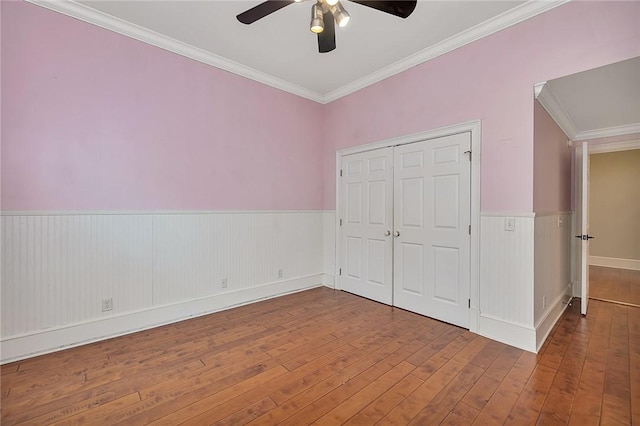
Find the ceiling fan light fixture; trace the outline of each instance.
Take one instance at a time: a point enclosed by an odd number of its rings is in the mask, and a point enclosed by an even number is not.
[[[330,11],[334,17],[336,24],[340,27],[345,27],[349,23],[350,19],[350,15],[343,7],[338,0],[335,4],[330,7]]]
[[[324,24],[322,7],[317,4],[312,5],[311,14],[311,21],[310,28],[311,32],[313,32],[317,34],[321,33],[324,29]]]
[[[339,0],[324,0],[325,3],[330,6],[333,6],[337,4]]]

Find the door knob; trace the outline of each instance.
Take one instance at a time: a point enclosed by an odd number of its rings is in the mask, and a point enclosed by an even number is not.
[[[391,235],[391,231],[389,230],[388,229],[385,233],[385,236],[389,236]]]
[[[399,237],[400,236],[400,232],[399,231],[395,231],[394,235],[396,236],[394,237]]]

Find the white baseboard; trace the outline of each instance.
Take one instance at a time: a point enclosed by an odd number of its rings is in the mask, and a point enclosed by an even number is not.
[[[491,339],[531,352],[536,353],[536,329],[524,325],[511,322],[481,314],[479,317],[479,327],[478,334]]]
[[[572,284],[569,284],[566,288],[565,293],[558,296],[553,302],[536,326],[536,352],[538,352],[540,348],[545,341],[554,326],[566,309],[571,298]]]
[[[622,269],[635,270],[640,270],[640,260],[635,259],[613,258],[609,257],[593,256],[589,256],[589,265],[606,267]]]
[[[0,364],[2,364],[111,338],[228,309],[255,302],[324,285],[324,274],[316,274],[239,290],[202,298],[175,303],[103,318],[6,338],[0,340]]]
[[[335,276],[333,275],[328,274],[324,273],[322,277],[323,285],[332,289],[335,289]]]

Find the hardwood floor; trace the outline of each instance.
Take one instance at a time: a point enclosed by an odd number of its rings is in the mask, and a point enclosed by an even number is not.
[[[624,303],[640,307],[640,271],[610,268],[607,267],[589,266],[590,286],[589,298],[601,300]]]
[[[640,309],[592,300],[588,317],[580,317],[577,302],[563,316],[538,355],[501,344],[447,324],[327,288],[319,288],[122,337],[1,366],[2,424],[199,424],[317,425],[492,424],[605,424],[640,424]]]

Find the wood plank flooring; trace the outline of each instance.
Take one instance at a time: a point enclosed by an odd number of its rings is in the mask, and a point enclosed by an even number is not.
[[[589,266],[590,285],[589,294],[591,299],[624,303],[640,307],[640,271],[594,266]]]
[[[587,317],[580,316],[577,302],[563,316],[538,355],[498,343],[447,324],[327,288],[318,288],[150,330],[1,366],[1,421],[2,425],[29,424],[175,425],[179,424],[262,425],[326,425],[545,424],[640,424],[640,309],[593,300]]]

